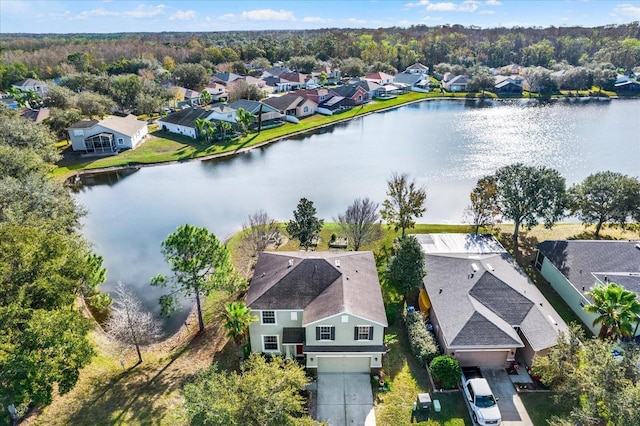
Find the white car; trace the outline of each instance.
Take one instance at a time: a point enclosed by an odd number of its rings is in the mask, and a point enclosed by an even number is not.
[[[497,404],[497,400],[494,396],[485,378],[474,378],[466,381],[463,387],[465,395],[470,405],[472,412],[472,417],[474,424],[485,425],[501,425],[501,415]]]

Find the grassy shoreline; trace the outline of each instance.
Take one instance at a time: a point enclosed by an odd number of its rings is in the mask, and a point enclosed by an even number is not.
[[[224,143],[210,144],[184,136],[161,131],[153,132],[148,140],[134,150],[125,151],[115,156],[80,158],[70,153],[70,147],[66,146],[66,154],[53,172],[54,177],[65,179],[75,175],[113,171],[130,168],[136,168],[193,161],[202,161],[239,155],[249,150],[265,146],[293,136],[304,134],[378,112],[383,112],[413,103],[434,100],[446,100],[463,101],[480,99],[481,95],[463,92],[441,94],[434,92],[424,93],[410,92],[392,99],[384,100],[375,100],[370,103],[339,114],[330,116],[316,115],[303,119],[297,124],[287,123],[283,126],[258,132],[251,132],[247,135]],[[515,98],[497,98],[488,94],[487,99],[503,101],[512,101],[516,99],[529,100],[526,96]]]

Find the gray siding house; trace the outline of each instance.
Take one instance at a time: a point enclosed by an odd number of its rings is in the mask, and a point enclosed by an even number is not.
[[[250,325],[249,331],[252,351],[298,358],[310,369],[319,373],[332,372],[359,372],[366,373],[382,367],[382,357],[386,350],[382,340],[387,322],[373,254],[369,252],[262,252],[259,257],[248,292],[246,303],[258,320]]]
[[[427,234],[416,235],[425,253],[425,262],[428,273],[424,280],[424,288],[428,296],[429,314],[438,341],[445,354],[455,357],[462,366],[496,366],[503,367],[516,360],[530,366],[535,355],[545,355],[550,348],[556,345],[559,332],[567,330],[567,326],[549,303],[498,241],[492,235],[458,234]]]
[[[125,117],[109,116],[99,120],[86,120],[76,123],[67,129],[72,145],[73,151],[81,151],[98,154],[105,153],[114,153],[126,149],[133,149],[139,145],[148,135],[148,130],[147,123],[139,120],[133,115],[129,115]]]
[[[614,282],[628,290],[640,295],[640,241],[605,241],[583,240],[558,240],[554,241],[545,241],[537,245],[538,252],[534,266],[590,330],[597,336],[601,327],[592,325],[596,315],[587,313],[582,307],[592,302],[587,294],[594,285]],[[635,336],[640,335],[640,327],[637,326]]]

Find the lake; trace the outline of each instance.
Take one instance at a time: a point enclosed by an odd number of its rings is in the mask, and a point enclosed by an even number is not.
[[[413,104],[363,117],[303,136],[295,137],[227,159],[160,166],[100,175],[82,179],[83,184],[76,196],[89,213],[83,220],[83,233],[95,246],[95,251],[103,256],[108,273],[104,289],[110,292],[118,281],[132,287],[148,307],[159,313],[158,298],[163,292],[148,285],[151,276],[169,272],[160,252],[160,243],[178,226],[185,223],[206,227],[222,239],[239,230],[249,214],[261,208],[280,221],[289,221],[300,198],[305,197],[314,202],[320,217],[330,222],[357,197],[368,197],[380,203],[385,199],[386,181],[393,172],[408,173],[427,189],[427,213],[418,221],[424,223],[460,223],[472,189],[477,179],[513,162],[556,168],[566,179],[568,185],[579,182],[591,173],[608,170],[636,176],[640,173],[640,100],[616,100],[609,102],[569,103],[559,102],[541,104],[524,100],[486,103],[438,100]],[[185,308],[166,322],[166,331],[175,331],[183,322],[191,301],[184,301]]]

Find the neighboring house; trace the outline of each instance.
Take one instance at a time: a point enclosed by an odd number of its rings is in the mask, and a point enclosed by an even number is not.
[[[44,82],[32,78],[28,78],[18,83],[11,85],[15,88],[21,91],[25,92],[31,90],[38,92],[42,97],[46,96],[48,85]]]
[[[210,83],[218,83],[227,86],[239,80],[243,80],[243,77],[237,74],[233,73],[225,72],[227,73],[219,73],[213,74],[210,79]]]
[[[331,115],[353,108],[350,101],[346,98],[342,96],[335,95],[330,98],[319,104],[317,109],[318,113],[325,115]]]
[[[317,104],[321,104],[335,95],[332,91],[328,89],[321,88],[319,89],[303,89],[299,90],[294,94],[301,96],[314,102]]]
[[[614,84],[614,90],[617,92],[635,92],[640,91],[640,83],[636,81],[630,80],[626,80],[628,81],[623,81],[619,83]]]
[[[68,128],[69,137],[72,143],[72,149],[75,151],[85,151],[85,153],[115,153],[121,150],[128,149],[135,149],[148,135],[148,130],[147,123],[138,119],[133,115],[127,115],[126,117],[110,116],[100,120],[86,120],[78,122]]]
[[[317,68],[312,71],[311,76],[317,80],[319,80],[320,74],[325,73],[327,80],[327,84],[336,84],[341,78],[341,72],[337,69],[333,69],[327,65],[324,65]]]
[[[443,80],[442,86],[447,90],[453,92],[463,92],[467,91],[467,87],[469,80],[467,76],[457,75],[447,80],[447,81]],[[445,75],[445,79],[450,76]]]
[[[549,303],[499,242],[491,235],[463,234],[425,234],[416,236],[425,252],[425,262],[428,273],[423,280],[425,289],[420,298],[421,310],[428,310],[435,334],[444,354],[455,357],[462,366],[505,366],[516,359],[530,366],[535,355],[545,355],[551,347],[556,345],[559,332],[567,330],[567,326]]]
[[[178,86],[174,86],[173,90],[178,92],[181,99],[177,103],[177,107],[183,107],[187,106],[192,107],[201,105],[201,92]]]
[[[27,109],[23,111],[20,115],[24,118],[33,122],[37,124],[41,123],[50,117],[50,109],[45,107],[38,109]]]
[[[383,341],[384,331],[388,325],[374,258],[371,252],[317,252],[263,252],[259,256],[247,294],[246,303],[258,320],[250,325],[249,330],[252,351],[299,359],[310,370],[320,373],[334,372],[369,373],[382,367],[382,357],[386,351]]]
[[[162,130],[177,134],[185,135],[197,139],[197,129],[195,123],[197,119],[201,119],[210,120],[214,113],[212,110],[200,108],[187,108],[172,113],[164,117],[158,119],[158,125]]]
[[[356,85],[345,85],[339,86],[331,90],[337,95],[343,97],[347,100],[345,104],[347,106],[357,106],[362,105],[370,101],[370,96],[368,92],[359,85],[355,84]]]
[[[308,79],[307,75],[297,72],[284,72],[279,75],[280,79],[288,81],[290,84],[290,90],[296,90],[301,88],[305,88],[306,83]]]
[[[429,78],[426,74],[418,73],[410,73],[405,71],[405,72],[394,75],[394,85],[406,85],[411,91],[422,92],[429,92]]]
[[[242,108],[251,113],[257,117],[261,116],[261,119],[263,128],[276,125],[283,123],[283,115],[275,108],[262,102],[250,100],[241,99],[228,104],[228,106],[236,110]]]
[[[357,80],[350,83],[350,85],[354,86],[358,86],[364,89],[368,94],[370,99],[372,99],[381,96],[384,92],[383,86],[373,81],[367,80]]]
[[[228,94],[226,90],[226,86],[220,83],[215,82],[213,83],[209,83],[203,90],[208,92],[210,94],[213,101],[222,101],[228,99]]]
[[[493,92],[497,94],[502,94],[521,95],[523,90],[522,85],[523,79],[518,76],[510,76],[496,75],[494,77],[495,83]]]
[[[282,115],[291,116],[299,118],[303,118],[315,114],[318,104],[311,100],[301,96],[296,93],[294,93],[271,97],[262,101],[266,104],[278,110]]]
[[[394,83],[394,76],[391,75],[383,72],[377,72],[375,73],[370,73],[365,75],[363,79],[366,80],[372,81],[376,83],[381,85],[392,84]]]
[[[285,73],[289,73],[293,72],[289,69],[285,67],[273,67],[267,69],[263,71],[262,76],[261,76],[263,79],[269,77],[278,77],[282,74]]]
[[[290,81],[281,78],[276,76],[269,76],[261,78],[265,83],[265,85],[269,92],[274,93],[278,93],[287,92],[292,90],[292,85]]]
[[[593,326],[593,321],[597,315],[588,313],[582,308],[591,302],[588,294],[594,285],[615,282],[628,290],[640,295],[640,241],[566,240],[545,241],[537,245],[538,252],[534,266],[583,322],[596,336],[600,332],[600,326]],[[636,336],[640,335],[640,327],[635,332]]]
[[[501,74],[510,75],[519,75],[523,72],[525,68],[523,66],[516,64],[513,63],[506,66],[500,68],[500,72]]]
[[[413,63],[415,64],[411,65],[405,69],[405,73],[416,74],[418,74],[422,75],[426,77],[427,76],[430,68],[420,63]]]

